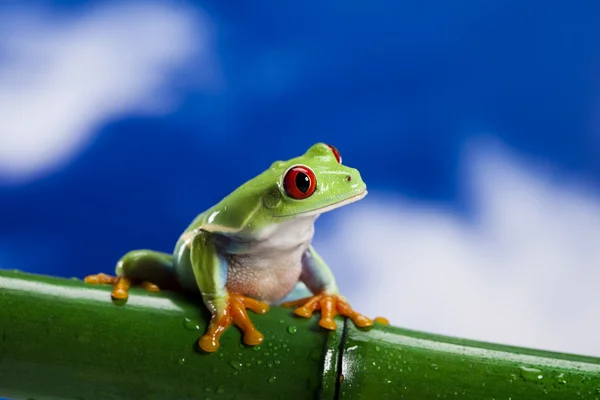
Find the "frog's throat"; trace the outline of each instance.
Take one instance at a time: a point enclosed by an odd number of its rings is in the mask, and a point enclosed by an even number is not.
[[[307,217],[321,214],[332,210],[360,200],[365,197],[368,193],[366,189],[363,192],[323,207],[308,211],[301,212],[282,215],[278,215],[275,217],[279,218],[295,216],[300,217]]]

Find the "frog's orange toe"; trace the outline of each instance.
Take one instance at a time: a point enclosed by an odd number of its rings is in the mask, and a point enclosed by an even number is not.
[[[89,284],[109,284],[113,285],[113,289],[111,295],[115,299],[122,300],[128,298],[128,290],[131,284],[127,279],[122,277],[116,276],[112,276],[102,273],[98,273],[100,274],[89,275],[84,278],[84,281]]]
[[[306,318],[310,318],[315,310],[322,308],[322,304],[321,303],[324,298],[324,294],[319,294],[312,297],[304,298],[306,299],[301,299],[296,302],[291,302],[288,304],[293,304],[293,306],[300,306],[294,311],[296,315]]]
[[[141,287],[150,292],[151,292],[155,293],[160,291],[160,287],[153,283],[148,281],[145,281],[140,284]]]
[[[229,298],[229,308],[231,312],[233,323],[241,329],[244,333],[243,341],[247,345],[254,346],[264,342],[264,335],[256,329],[247,313],[246,308],[250,308],[252,310],[256,309],[262,314],[266,313],[269,308],[267,304],[251,298],[235,293],[230,293]]]
[[[216,352],[220,346],[219,338],[232,323],[237,326],[243,333],[243,341],[245,345],[254,346],[261,344],[264,340],[264,335],[258,331],[250,319],[246,310],[248,308],[255,312],[262,314],[266,313],[269,309],[268,304],[259,301],[236,293],[230,293],[227,306],[220,315],[213,316],[206,334],[199,339],[199,347],[206,352]]]
[[[84,278],[84,281],[89,284],[109,284],[113,285],[113,289],[111,293],[112,298],[118,300],[127,300],[129,288],[135,284],[130,279],[123,276],[113,276],[102,273],[99,274],[89,275]],[[143,281],[138,285],[150,292],[159,292],[160,290],[159,286],[149,281]]]
[[[380,324],[385,325],[390,325],[390,323],[388,319],[384,317],[376,317],[374,321]]]
[[[258,314],[264,314],[269,311],[269,306],[268,304],[249,297],[240,297],[241,300],[244,306],[245,307],[249,309]]]
[[[355,325],[362,328],[369,327],[374,325],[374,321],[362,315],[358,315],[357,317],[353,318],[352,319]]]
[[[319,325],[324,328],[330,330],[334,330],[337,328],[337,324],[335,322],[333,318],[329,318],[323,317],[320,320]]]
[[[338,310],[340,314],[347,317],[351,319],[356,326],[362,328],[369,327],[374,325],[374,321],[359,313],[354,310],[347,301],[346,299],[340,298],[336,305]]]
[[[208,352],[214,352],[218,350],[220,346],[220,345],[219,341],[215,337],[207,335],[203,335],[199,340],[199,346],[203,351]]]
[[[252,330],[254,331],[249,331],[245,332],[243,339],[243,340],[246,345],[255,346],[261,344],[264,340],[264,335],[260,332],[257,330]]]
[[[115,280],[113,289],[111,295],[114,299],[123,300],[128,298],[128,291],[131,285],[131,281],[127,278],[120,276]]]
[[[334,317],[338,315],[350,318],[357,327],[367,327],[371,326],[375,323],[368,318],[358,313],[352,309],[347,301],[340,295],[322,293],[312,297],[284,304],[287,305],[300,306],[293,312],[302,317],[309,318],[315,310],[321,309],[321,317],[319,325],[328,330],[335,330],[337,327]]]
[[[128,298],[128,292],[127,290],[119,289],[113,289],[113,290],[111,293],[111,297],[118,300],[124,300]]]
[[[200,348],[206,352],[214,352],[218,350],[220,346],[219,341],[220,337],[231,324],[232,322],[232,318],[228,309],[222,314],[217,316],[213,316],[209,325],[207,332],[199,339],[198,343]]]
[[[306,318],[310,318],[312,314],[312,311],[310,311],[303,307],[300,307],[295,310],[294,311],[295,314],[302,317]]]
[[[85,282],[89,284],[113,284],[116,279],[116,277],[115,276],[111,276],[103,273],[98,273],[100,274],[95,274],[86,276],[84,279]]]
[[[285,302],[280,305],[283,307],[288,307],[292,308],[301,306],[305,304],[306,302],[312,298],[314,298],[314,296],[310,296],[312,297],[307,297],[291,301]]]

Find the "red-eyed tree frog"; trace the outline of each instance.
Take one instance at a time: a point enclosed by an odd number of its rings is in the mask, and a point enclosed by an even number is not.
[[[208,353],[219,349],[219,338],[232,323],[243,331],[243,342],[248,345],[259,345],[265,337],[255,328],[245,309],[261,314],[268,312],[269,303],[295,307],[295,314],[308,318],[316,309],[321,311],[320,326],[330,330],[336,329],[335,315],[347,316],[359,327],[373,326],[373,321],[353,310],[345,298],[340,295],[332,272],[311,245],[315,221],[320,214],[362,199],[367,193],[366,186],[357,170],[343,165],[339,151],[331,145],[320,143],[313,145],[304,155],[285,161],[277,161],[258,176],[246,182],[213,207],[198,215],[177,241],[173,255],[149,250],[130,251],[117,262],[116,276],[101,274],[87,276],[85,282],[113,284],[112,298],[127,299],[130,285],[139,284],[151,291],[157,291],[169,280],[176,280],[183,288],[200,291],[204,304],[213,315],[207,331],[199,340],[199,347]]]

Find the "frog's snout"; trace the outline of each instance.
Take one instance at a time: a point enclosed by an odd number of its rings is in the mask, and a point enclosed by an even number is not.
[[[349,185],[351,191],[362,191],[366,189],[366,185],[362,180],[359,171],[354,169],[350,169],[344,172],[347,172],[343,176],[343,180],[345,184]]]

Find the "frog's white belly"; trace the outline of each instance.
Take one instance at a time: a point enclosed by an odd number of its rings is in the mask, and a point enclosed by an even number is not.
[[[314,234],[314,223],[315,217],[297,219],[263,229],[250,244],[238,248],[227,255],[228,267],[227,282],[226,286],[229,291],[239,293],[269,302],[277,302],[290,293],[298,282],[302,271],[301,257],[308,247]]]
[[[261,254],[233,255],[227,256],[228,264],[227,280],[226,287],[230,291],[272,303],[280,300],[293,290],[299,280],[302,269],[301,260],[302,254],[308,246],[302,246],[292,252],[269,255]]]

